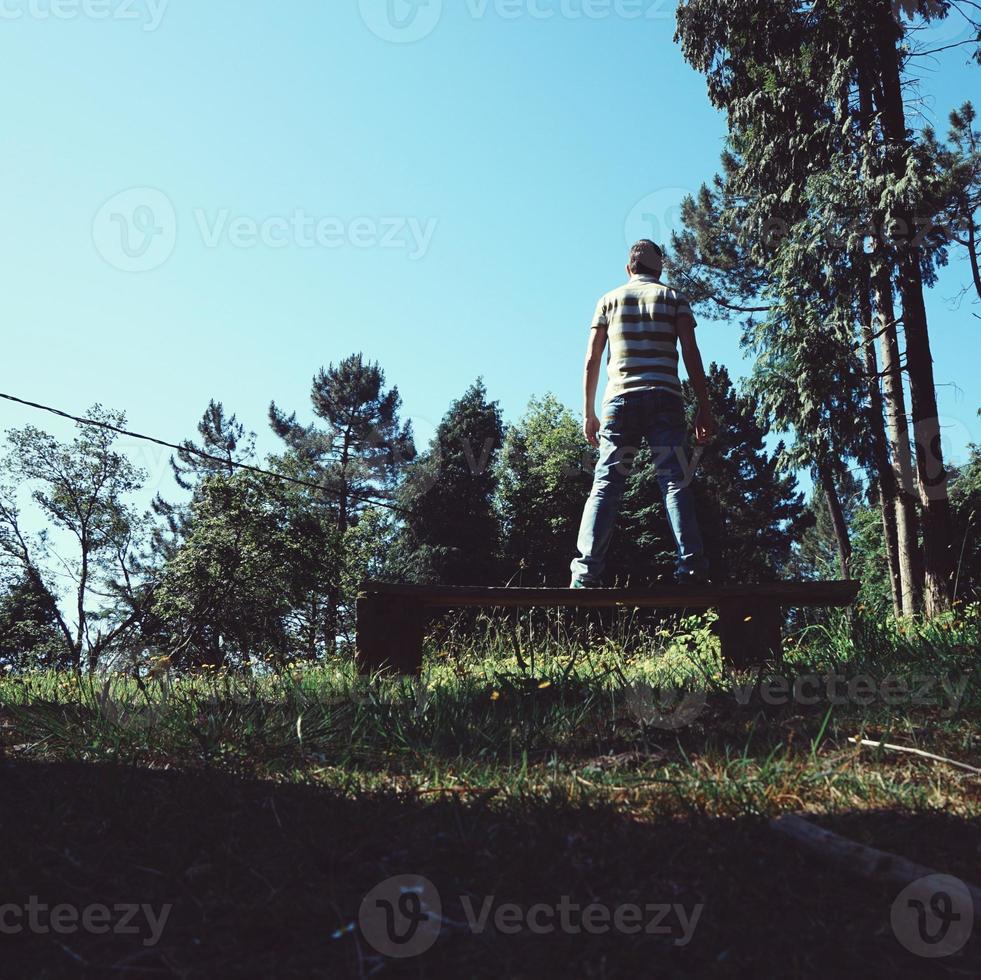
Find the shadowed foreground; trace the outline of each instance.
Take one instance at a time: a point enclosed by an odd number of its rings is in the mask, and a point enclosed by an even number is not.
[[[896,890],[854,880],[806,856],[768,829],[762,817],[637,820],[608,804],[571,809],[568,804],[453,793],[347,798],[330,789],[267,782],[210,772],[155,771],[79,764],[8,762],[0,764],[0,849],[5,901],[24,906],[35,895],[44,904],[139,903],[174,906],[157,946],[144,946],[145,935],[5,935],[2,976],[340,976],[648,977],[739,976],[753,969],[760,976],[971,976],[981,969],[981,941],[976,935],[960,955],[938,963],[907,954],[892,934],[889,912]],[[479,911],[485,895],[504,902],[558,904],[565,894],[578,903],[705,905],[689,945],[678,948],[670,936],[587,935],[470,933],[460,896],[470,896]],[[970,881],[980,878],[981,827],[949,816],[868,812],[822,818],[822,825]],[[414,960],[384,960],[353,929],[363,895],[392,874],[423,874],[437,884],[447,924],[434,948]]]

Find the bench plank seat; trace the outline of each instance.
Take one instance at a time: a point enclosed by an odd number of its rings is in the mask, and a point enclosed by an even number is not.
[[[363,585],[357,604],[357,662],[362,674],[391,669],[406,674],[418,674],[422,666],[422,647],[426,624],[433,611],[454,608],[602,608],[720,610],[719,631],[724,659],[741,667],[780,658],[782,651],[781,628],[784,608],[817,607],[848,607],[855,602],[862,583],[855,581],[814,581],[721,586],[674,586],[650,589],[589,589],[499,588],[410,585],[368,582]]]

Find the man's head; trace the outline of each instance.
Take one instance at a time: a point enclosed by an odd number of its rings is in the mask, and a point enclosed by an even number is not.
[[[663,254],[659,246],[649,240],[640,240],[631,249],[627,269],[629,275],[644,275],[659,278],[663,270]]]

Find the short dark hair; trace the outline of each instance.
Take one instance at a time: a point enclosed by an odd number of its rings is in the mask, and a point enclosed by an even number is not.
[[[657,244],[649,240],[641,240],[631,248],[629,260],[629,268],[633,274],[641,274],[645,273],[659,275],[663,270],[663,252]]]

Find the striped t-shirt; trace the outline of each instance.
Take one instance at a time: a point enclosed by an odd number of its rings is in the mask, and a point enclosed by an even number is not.
[[[626,284],[606,294],[598,303],[592,329],[607,328],[610,347],[609,356],[607,398],[632,390],[661,389],[681,395],[682,389],[679,376],[678,329],[679,318],[685,315],[694,319],[688,299],[681,293],[661,283],[651,276],[636,275]]]

